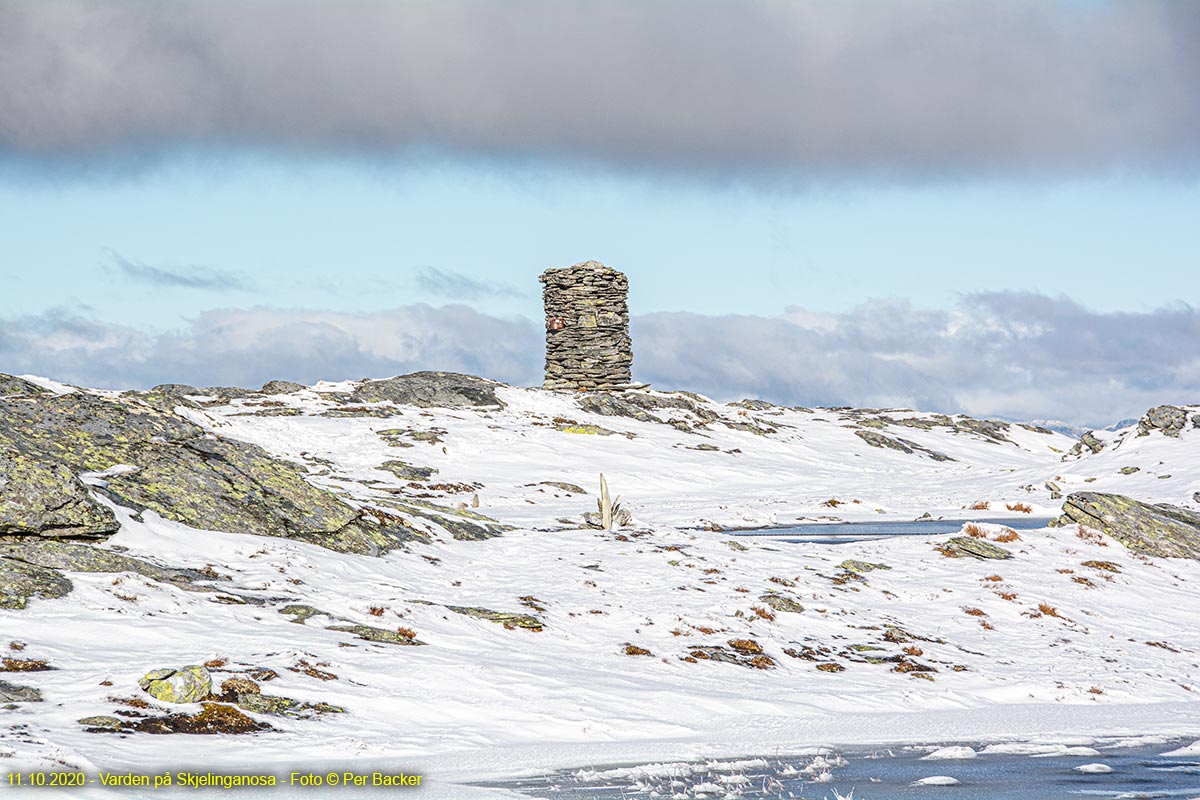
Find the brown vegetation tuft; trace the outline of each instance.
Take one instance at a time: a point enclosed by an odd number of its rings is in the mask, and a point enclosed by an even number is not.
[[[1006,508],[1010,511],[1018,512],[1027,514],[1032,512],[1032,507],[1024,503],[1016,502],[1018,503],[1006,504]]]
[[[776,617],[774,613],[770,610],[759,606],[755,606],[751,609],[757,617],[770,621],[774,621]]]
[[[1061,618],[1061,616],[1055,607],[1052,606],[1045,602],[1041,602],[1038,607],[1039,610],[1043,615]]]

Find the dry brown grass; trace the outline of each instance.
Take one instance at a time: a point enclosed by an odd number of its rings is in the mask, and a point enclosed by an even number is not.
[[[1018,503],[1006,504],[1006,508],[1010,511],[1018,512],[1027,514],[1032,512],[1032,507],[1024,503],[1016,502]]]
[[[37,659],[15,659],[7,658],[0,659],[0,672],[24,672],[47,671],[52,669],[45,660]]]
[[[982,628],[986,630],[995,630],[994,626],[985,620],[981,620],[980,623]]]
[[[1071,579],[1075,582],[1079,584],[1084,585],[1090,588],[1094,588],[1096,584],[1088,578],[1083,576],[1075,576]]]
[[[1083,566],[1089,567],[1107,572],[1115,573],[1119,573],[1121,570],[1119,565],[1113,562],[1092,560],[1082,562]]]
[[[1074,570],[1069,568],[1060,568],[1056,570],[1059,574],[1074,574]]]
[[[1021,540],[1021,536],[1014,530],[1006,528],[1003,531],[994,537],[994,541],[1001,543],[1008,543]]]
[[[1097,686],[1092,686],[1088,691],[1092,694],[1096,695],[1100,695],[1104,694],[1103,689]]]
[[[997,592],[998,596],[1007,601],[1012,601],[1017,598],[1017,594],[1012,592]]]
[[[769,609],[757,606],[753,606],[752,610],[757,617],[770,621],[774,621],[776,617],[774,613]]]
[[[396,630],[397,635],[403,638],[411,640],[416,638],[417,634],[413,629],[406,627],[398,627]]]
[[[843,504],[845,502],[835,498],[830,498],[822,503],[822,505],[828,507],[835,508]]]
[[[368,608],[368,613],[372,616],[378,617],[382,616],[385,612],[385,608],[381,606],[372,606]]]
[[[990,509],[990,501],[976,501],[967,507],[971,510],[982,511]]]
[[[1086,542],[1099,546],[1107,546],[1108,544],[1105,537],[1097,531],[1092,530],[1080,525],[1076,534],[1078,538]]]
[[[981,527],[973,523],[969,523],[963,528],[963,532],[969,536],[975,538],[986,539],[986,533]]]
[[[652,655],[651,651],[649,650],[627,642],[624,649],[624,654],[628,656],[648,656]]]
[[[222,658],[215,658],[208,661],[204,662],[203,666],[210,669],[224,667],[227,663],[226,659]]]
[[[1059,618],[1061,618],[1061,616],[1055,607],[1045,602],[1041,602],[1038,607],[1039,611],[1044,615]]]
[[[747,663],[752,667],[762,670],[768,669],[775,666],[775,662],[771,657],[764,655],[759,655],[750,659]]]
[[[829,662],[823,663],[817,665],[816,669],[824,672],[835,673],[841,672],[845,670],[844,666],[835,662]]]
[[[755,641],[750,639],[733,639],[728,641],[729,646],[736,651],[744,655],[760,655],[764,652],[761,645]]]
[[[964,613],[970,616],[979,617],[985,617],[988,615],[983,610],[975,607],[968,607],[963,609]]]
[[[998,583],[1004,581],[1003,577],[997,574],[987,576],[982,580],[990,582]]]
[[[915,657],[921,656],[925,653],[921,648],[914,646],[904,647],[903,652],[907,655]]]
[[[699,633],[707,635],[711,635],[717,632],[716,630],[710,627],[704,626],[700,626],[695,628]]]

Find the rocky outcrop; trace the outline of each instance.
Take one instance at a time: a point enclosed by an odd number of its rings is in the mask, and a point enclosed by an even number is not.
[[[625,275],[596,261],[588,261],[564,268],[546,270],[539,279],[544,285],[543,295],[546,320],[546,351],[544,387],[548,389],[599,389],[625,387],[631,382],[632,346],[629,331],[629,314],[627,305],[628,281]]]
[[[40,459],[30,454],[11,449],[0,449],[0,536],[23,535],[54,537],[104,538],[118,530],[119,524],[112,510],[97,502],[74,473],[62,464]]]
[[[0,542],[0,557],[51,570],[87,573],[133,573],[158,581],[179,584],[189,583],[199,580],[210,580],[215,576],[196,570],[162,567],[143,560],[81,542],[38,539],[23,539]]]
[[[17,609],[25,608],[30,598],[53,599],[63,597],[72,590],[72,582],[56,570],[8,558],[0,557],[0,608]]]
[[[301,384],[283,380],[272,380],[265,383],[261,388],[260,392],[265,395],[272,395],[289,394],[309,388]]]
[[[372,380],[363,382],[349,397],[350,402],[359,403],[390,402],[396,404],[423,407],[454,408],[485,407],[489,406],[504,407],[505,405],[496,394],[496,388],[502,384],[478,377],[450,372],[423,371],[381,380]]]
[[[0,397],[34,397],[46,393],[46,389],[33,383],[17,377],[0,373]]]
[[[1072,456],[1080,456],[1085,448],[1092,454],[1098,454],[1104,449],[1106,445],[1104,441],[1096,437],[1092,430],[1083,434],[1081,437],[1063,457],[1063,461]]]
[[[77,501],[68,520],[77,529],[100,535],[111,523],[105,515],[78,496],[79,487],[67,476],[85,472],[95,473],[94,488],[118,504],[138,511],[150,510],[167,519],[201,529],[292,538],[343,552],[379,554],[415,538],[406,526],[385,524],[375,517],[365,517],[331,493],[306,482],[300,467],[272,457],[259,446],[215,436],[174,413],[130,396],[116,398],[78,393],[29,399],[0,398],[0,452],[7,454],[8,463],[20,466],[19,474],[39,476],[45,498],[74,489]],[[0,507],[0,516],[21,517],[22,505],[9,502]],[[43,525],[53,533],[56,518],[46,515]],[[67,506],[55,512],[62,516]]]
[[[0,679],[0,703],[33,702],[39,702],[43,699],[40,691],[36,688],[23,686],[10,683]]]
[[[1138,423],[1138,436],[1148,436],[1152,430],[1160,430],[1165,436],[1178,437],[1186,422],[1187,414],[1185,409],[1170,405],[1161,405],[1150,409]]]
[[[1167,504],[1146,504],[1121,495],[1090,492],[1069,494],[1063,506],[1063,513],[1054,523],[1058,525],[1078,524],[1101,532],[1116,540],[1135,553],[1159,557],[1200,558],[1200,513]]]
[[[917,452],[927,454],[933,461],[955,461],[951,457],[902,438],[896,437],[890,437],[872,430],[855,430],[854,433],[861,439],[872,447],[891,449],[910,454]]]

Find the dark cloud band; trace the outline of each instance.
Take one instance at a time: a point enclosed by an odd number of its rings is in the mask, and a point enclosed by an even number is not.
[[[987,173],[1068,173],[1112,167],[1190,169],[1200,151],[1200,4],[1168,0],[1092,3],[1046,0],[786,3],[767,0],[698,3],[682,0],[570,3],[553,0],[283,3],[222,1],[185,3],[0,0],[0,155],[38,162],[226,146],[393,156],[437,152],[478,157],[562,159],[625,168],[672,169],[716,174],[922,176]]]

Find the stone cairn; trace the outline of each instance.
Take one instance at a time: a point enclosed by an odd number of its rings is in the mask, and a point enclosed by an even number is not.
[[[544,305],[546,317],[546,351],[544,387],[548,389],[622,389],[631,387],[632,344],[629,332],[629,317],[627,305],[628,281],[624,274],[595,261],[588,261],[568,267],[547,270],[538,278],[544,285]]]

